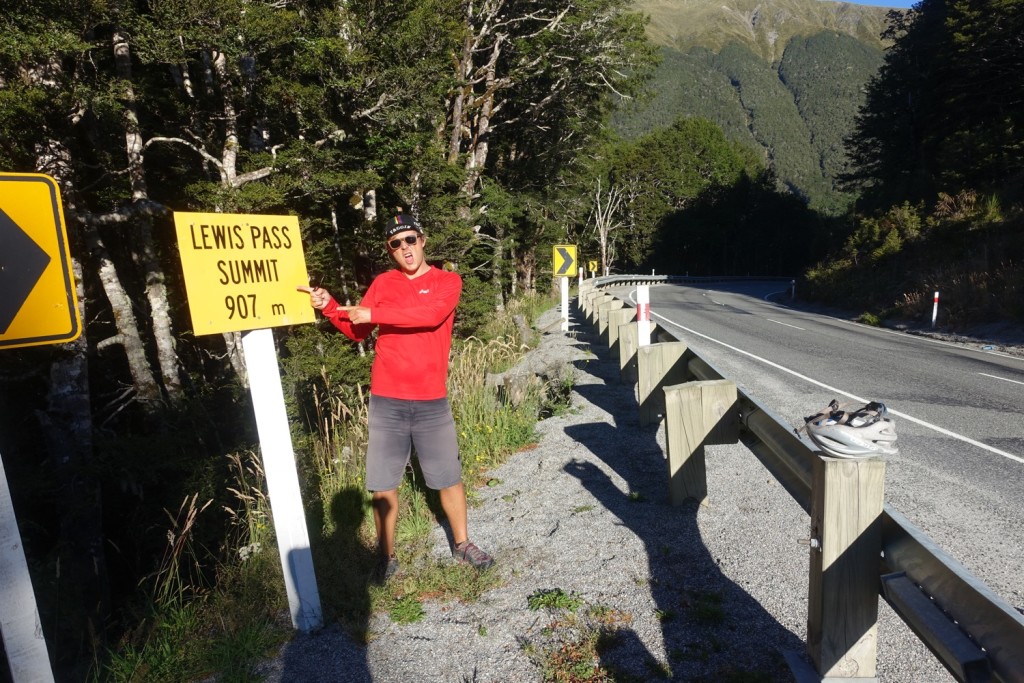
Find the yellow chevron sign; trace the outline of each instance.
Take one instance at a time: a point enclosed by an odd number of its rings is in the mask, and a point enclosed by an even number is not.
[[[553,245],[553,275],[560,277],[576,277],[578,268],[577,263],[577,249],[575,245]]]
[[[82,329],[59,189],[53,177],[41,174],[0,173],[0,349],[69,342],[79,337]]]

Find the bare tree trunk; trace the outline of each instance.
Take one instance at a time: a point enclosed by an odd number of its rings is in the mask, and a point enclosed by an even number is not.
[[[473,134],[470,148],[466,163],[467,176],[464,187],[465,196],[471,200],[480,176],[486,164],[489,148],[489,137],[492,114],[494,110],[497,87],[497,62],[500,55],[504,36],[498,36],[492,47],[489,61],[483,68],[485,73],[484,80],[485,86],[483,95],[479,100],[479,109],[475,118]]]
[[[87,222],[81,226],[88,251],[95,262],[102,287],[113,312],[118,335],[99,345],[100,350],[114,342],[123,346],[135,390],[135,399],[140,401],[146,413],[155,413],[161,402],[161,392],[148,360],[131,300],[121,281],[117,270],[97,226]]]
[[[160,390],[148,361],[131,301],[122,283],[96,224],[85,220],[76,211],[77,202],[75,190],[66,179],[71,175],[68,163],[69,154],[60,142],[52,140],[45,146],[37,150],[36,167],[38,171],[52,175],[60,183],[68,214],[78,218],[87,251],[96,262],[101,285],[111,306],[118,335],[104,344],[118,343],[123,346],[135,390],[135,398],[141,402],[144,410],[148,413],[155,411],[161,398]]]
[[[462,54],[456,68],[456,77],[458,84],[458,89],[452,100],[450,117],[451,125],[447,160],[449,164],[454,164],[458,159],[461,149],[461,142],[463,137],[468,131],[468,126],[465,121],[466,99],[472,95],[472,88],[470,78],[473,67],[473,35],[468,31],[463,44]]]
[[[363,193],[363,205],[364,219],[367,223],[371,223],[376,220],[377,214],[376,190],[370,189]]]
[[[344,265],[341,237],[337,219],[337,214],[336,210],[332,208],[331,213],[331,220],[334,233],[334,244],[336,251],[338,262],[338,267],[342,289],[342,294],[344,305],[351,305],[352,303],[348,286],[348,281],[347,272]],[[361,341],[357,345],[358,352],[360,356],[365,356],[366,351],[365,342]]]
[[[523,270],[523,286],[525,291],[533,294],[536,290],[536,249],[530,248],[522,260]]]
[[[224,133],[224,139],[221,156],[222,166],[228,185],[234,187],[237,174],[238,135],[237,113],[233,101],[233,89],[230,76],[227,72],[226,58],[224,52],[217,52],[213,59],[213,68],[222,97],[222,102]]]
[[[221,173],[224,184],[229,187],[235,187],[237,175],[237,155],[238,145],[237,114],[232,100],[233,90],[227,69],[226,58],[223,52],[218,52],[213,55],[212,70],[216,76],[222,99],[224,134],[221,157]],[[243,386],[248,387],[248,378],[242,349],[241,334],[237,332],[224,334],[229,361],[236,372]]]
[[[601,179],[599,177],[596,182],[592,215],[599,244],[602,275],[609,275],[614,248],[613,232],[622,226],[622,222],[618,220],[617,215],[623,199],[623,193],[618,187],[613,185],[607,192],[603,192]]]
[[[493,258],[492,275],[496,284],[495,303],[496,311],[505,311],[505,300],[503,286],[503,273],[502,264],[504,256],[504,236],[505,232],[503,227],[499,225],[495,229],[496,233],[495,237],[496,239]]]
[[[138,232],[131,241],[136,258],[143,269],[147,299],[150,311],[152,329],[163,386],[173,403],[183,399],[183,390],[178,370],[178,364],[165,276],[156,253],[152,230],[152,219],[143,215],[137,222]],[[116,70],[123,83],[125,111],[124,117],[126,149],[133,202],[148,201],[148,191],[145,175],[143,152],[144,146],[137,116],[132,78],[130,48],[126,38],[119,30],[115,30],[112,39]]]
[[[240,332],[226,332],[222,334],[225,343],[227,356],[230,363],[238,376],[241,386],[245,388],[249,388],[249,383],[242,345],[242,338]]]
[[[517,295],[519,287],[520,269],[518,265],[519,261],[518,254],[514,246],[510,247],[509,254],[513,264],[513,266],[510,278],[510,296],[513,300]]]

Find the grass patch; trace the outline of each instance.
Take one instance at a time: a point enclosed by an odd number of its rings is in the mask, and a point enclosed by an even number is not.
[[[574,594],[568,594],[558,587],[553,589],[538,590],[528,597],[527,601],[529,608],[533,611],[538,611],[542,609],[555,610],[565,610],[574,613],[584,604],[583,600]]]
[[[594,683],[629,680],[628,676],[601,663],[603,654],[615,646],[619,639],[619,629],[633,620],[630,615],[604,605],[588,605],[578,596],[559,589],[538,590],[528,598],[529,609],[537,611],[543,609],[551,613],[553,619],[536,632],[520,640],[523,650],[539,669],[542,679],[547,682],[570,683]]]
[[[388,615],[394,623],[413,623],[421,620],[424,616],[425,612],[421,601],[414,596],[404,596],[394,601]]]
[[[143,622],[146,635],[133,638],[121,645],[95,680],[124,681],[153,681],[157,683],[169,683],[200,675],[204,669],[202,653],[193,648],[182,648],[180,644],[191,641],[201,628],[200,603],[197,601],[175,607],[166,606]]]
[[[236,478],[230,489],[239,504],[228,511],[230,545],[219,559],[192,546],[192,530],[209,505],[198,505],[196,495],[185,500],[176,515],[169,513],[170,527],[167,533],[168,545],[160,570],[151,578],[150,591],[144,604],[143,617],[90,675],[91,680],[132,682],[136,681],[173,682],[199,678],[216,671],[221,682],[252,681],[256,664],[291,634],[290,624],[281,623],[280,615],[288,613],[280,563],[268,521],[269,507],[266,496],[261,493],[265,485],[257,457],[252,453],[228,456]],[[204,563],[215,564],[213,585],[209,587],[201,580]]]
[[[272,648],[283,641],[283,633],[266,622],[257,622],[242,625],[237,630],[222,633],[220,637],[213,641],[209,649],[208,668],[218,672],[218,683],[247,683],[255,678],[255,663],[268,654]]]
[[[882,319],[876,314],[869,312],[864,312],[857,318],[857,322],[874,327],[880,327],[882,324]]]

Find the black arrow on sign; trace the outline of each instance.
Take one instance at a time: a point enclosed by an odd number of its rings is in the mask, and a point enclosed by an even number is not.
[[[50,256],[41,248],[0,208],[0,334],[6,333],[7,329],[16,316],[51,260]]]
[[[570,271],[574,264],[575,260],[568,250],[562,247],[558,247],[557,250],[563,259],[563,263],[556,274],[558,275],[562,275]]]

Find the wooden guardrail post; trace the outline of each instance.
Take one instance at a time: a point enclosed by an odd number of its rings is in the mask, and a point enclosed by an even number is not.
[[[619,327],[619,354],[620,378],[623,383],[629,385],[636,384],[638,380],[636,355],[638,344],[638,332],[636,324],[628,323]]]
[[[641,425],[656,423],[665,412],[664,393],[661,389],[667,385],[679,384],[689,379],[685,355],[688,348],[684,342],[665,342],[637,348],[637,360],[639,419]]]
[[[672,505],[681,505],[687,498],[703,502],[707,496],[706,463],[704,445],[737,443],[739,430],[738,395],[736,385],[729,380],[690,381],[680,385],[664,387],[666,436],[666,450],[669,480],[669,497]]]
[[[590,292],[586,295],[586,299],[585,316],[589,322],[595,305],[595,301],[605,294],[600,290],[595,289],[594,291]]]
[[[587,292],[584,296],[584,304],[583,309],[586,317],[589,319],[592,313],[594,307],[594,303],[596,299],[604,295],[604,292],[596,288]]]
[[[609,356],[614,359],[619,359],[621,362],[620,353],[620,339],[621,329],[628,324],[634,319],[636,314],[635,309],[624,307],[623,308],[609,311],[606,339]]]
[[[811,509],[811,548],[807,639],[809,653],[823,679],[860,680],[876,680],[876,658],[880,552],[885,464],[880,458],[852,460],[817,457],[814,462]]]
[[[593,292],[593,287],[579,291],[577,298],[577,309],[585,316],[588,309],[588,305],[589,299]]]
[[[591,299],[590,305],[590,309],[588,313],[588,320],[592,325],[596,325],[598,320],[598,313],[600,305],[612,299],[612,296],[604,292],[600,292]]]
[[[624,302],[616,298],[611,298],[600,305],[598,309],[597,322],[598,335],[601,340],[607,344],[608,338],[607,333],[609,324],[610,312],[624,308]]]
[[[632,385],[638,383],[638,372],[637,353],[639,346],[639,323],[633,322],[620,326],[619,333],[619,345],[618,349],[620,369],[620,379],[625,384]],[[651,335],[653,335],[657,327],[655,323],[648,323]],[[632,314],[635,316],[635,309]]]

